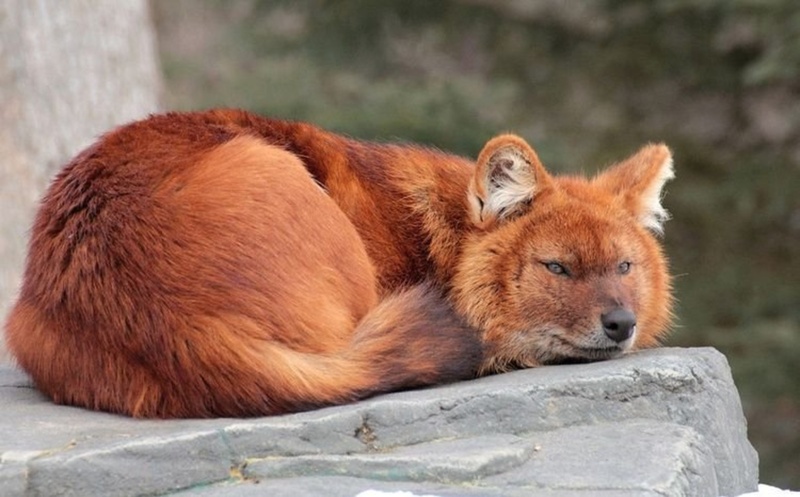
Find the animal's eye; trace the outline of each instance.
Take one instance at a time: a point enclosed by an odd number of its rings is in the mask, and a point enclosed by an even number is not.
[[[618,274],[624,275],[628,273],[631,269],[632,263],[628,261],[624,261],[619,264],[617,270]]]
[[[545,262],[544,265],[551,273],[559,275],[568,275],[568,271],[562,264],[555,262]]]

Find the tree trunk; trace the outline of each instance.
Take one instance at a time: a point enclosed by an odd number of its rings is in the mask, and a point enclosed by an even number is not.
[[[146,0],[1,0],[0,5],[0,322],[4,323],[6,314],[16,296],[21,278],[29,228],[38,201],[52,176],[63,163],[107,129],[157,110],[161,84],[153,31]],[[0,364],[6,355],[0,340]]]

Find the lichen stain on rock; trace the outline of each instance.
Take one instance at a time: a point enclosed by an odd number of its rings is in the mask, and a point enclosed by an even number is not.
[[[356,428],[354,435],[356,438],[366,446],[367,451],[372,452],[380,450],[377,436],[372,428],[369,424],[367,417],[364,417],[360,426]]]

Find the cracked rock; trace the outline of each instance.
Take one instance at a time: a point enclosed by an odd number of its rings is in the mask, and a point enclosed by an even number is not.
[[[737,495],[757,488],[757,457],[746,436],[746,424],[725,357],[712,349],[666,349],[640,352],[602,363],[547,367],[504,374],[428,389],[395,393],[352,404],[292,415],[263,418],[165,421],[139,420],[52,404],[33,388],[23,373],[8,368],[0,370],[0,496],[103,496],[176,495],[187,496],[308,495],[353,496],[366,489],[401,490],[445,496],[585,495],[678,496]]]

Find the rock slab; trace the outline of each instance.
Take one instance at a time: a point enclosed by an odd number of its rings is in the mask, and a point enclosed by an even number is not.
[[[12,369],[0,369],[0,496],[117,496],[160,495],[203,496],[296,495],[354,496],[365,489],[400,490],[445,496],[579,496],[596,495],[651,496],[734,496],[757,487],[757,456],[746,436],[746,424],[725,357],[712,349],[666,349],[638,352],[613,361],[582,365],[558,366],[514,372],[436,388],[390,394],[354,404],[293,415],[265,418],[167,421],[137,420],[53,404],[36,391],[25,375]]]

